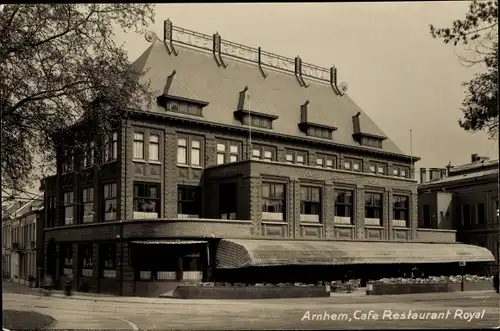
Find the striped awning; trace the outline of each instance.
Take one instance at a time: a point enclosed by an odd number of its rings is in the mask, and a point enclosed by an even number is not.
[[[176,239],[172,240],[150,240],[136,241],[132,241],[132,243],[137,244],[157,244],[155,245],[162,244],[203,244],[207,243],[207,241],[195,240],[179,240]]]
[[[432,263],[471,262],[487,262],[494,261],[493,255],[488,249],[477,246],[454,243],[415,243],[339,241],[246,240],[242,239],[235,240],[225,239],[220,241],[216,252],[217,268],[228,269],[256,266],[301,265],[336,265],[359,264]]]

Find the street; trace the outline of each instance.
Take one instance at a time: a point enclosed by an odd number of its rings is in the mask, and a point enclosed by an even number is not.
[[[4,309],[30,310],[49,315],[58,320],[54,328],[61,329],[126,329],[130,330],[161,329],[268,329],[294,328],[307,329],[352,328],[445,328],[449,327],[470,328],[491,328],[500,326],[499,296],[495,293],[479,292],[473,296],[465,294],[461,297],[450,298],[448,294],[434,294],[434,298],[424,295],[422,301],[415,301],[414,297],[407,295],[401,296],[398,302],[377,303],[377,297],[358,300],[354,298],[314,298],[292,299],[242,300],[193,300],[142,298],[123,298],[98,296],[46,297],[31,294],[3,293]],[[409,313],[410,319],[405,319]]]

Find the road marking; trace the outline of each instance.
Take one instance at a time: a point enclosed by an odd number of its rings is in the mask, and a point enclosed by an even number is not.
[[[139,327],[135,324],[127,320],[121,318],[113,317],[111,318],[113,318],[124,322],[128,324],[132,329],[132,330],[137,331],[139,330]]]

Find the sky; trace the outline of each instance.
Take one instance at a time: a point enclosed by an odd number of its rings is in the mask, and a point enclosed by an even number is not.
[[[461,116],[460,106],[464,96],[464,90],[461,83],[470,79],[481,68],[465,68],[459,61],[453,47],[431,37],[429,33],[429,23],[439,27],[450,27],[453,20],[464,17],[470,3],[463,1],[438,2],[321,3],[223,4],[158,4],[156,8],[156,22],[148,28],[162,38],[163,21],[168,18],[177,26],[211,35],[217,31],[223,39],[251,46],[292,58],[298,55],[306,62],[326,67],[335,65],[338,71],[338,81],[347,83],[349,88],[347,93],[404,152],[422,158],[415,167],[445,167],[450,160],[452,164],[462,164],[470,162],[470,154],[475,153],[497,159],[498,149],[496,142],[489,140],[484,133],[468,133],[458,126],[458,120]],[[126,34],[120,31],[116,35],[116,41],[124,44],[132,62],[149,46],[143,35],[130,33]]]

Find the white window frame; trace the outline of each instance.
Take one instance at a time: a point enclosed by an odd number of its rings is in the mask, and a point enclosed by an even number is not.
[[[156,163],[160,162],[160,135],[156,134],[151,134],[149,135],[148,148],[148,158],[149,162],[156,162]]]
[[[134,131],[133,144],[133,159],[136,160],[145,160],[144,141],[144,132],[142,132]]]
[[[177,137],[177,160],[176,158],[177,165],[194,167],[197,168],[203,168],[203,152],[204,140],[202,137],[192,136],[187,136],[183,135]],[[184,160],[181,159],[181,150],[184,154]],[[195,154],[198,153],[198,155]]]
[[[115,183],[107,183],[103,184],[103,197],[104,205],[103,203],[104,209],[104,221],[111,221],[116,220],[117,198],[117,184]],[[113,200],[115,201],[114,205],[115,207],[114,211],[108,212],[106,209],[106,201],[111,201]]]
[[[94,188],[92,187],[87,187],[89,188],[84,188],[81,190],[82,194],[81,196],[82,206],[82,223],[90,223],[94,221],[94,210],[93,206],[94,202]],[[87,214],[85,214],[86,207],[90,207],[89,206],[91,207],[91,212]]]
[[[64,225],[70,225],[74,224],[74,194],[73,190],[68,192],[64,192],[63,196],[64,200]],[[68,211],[71,211],[71,217],[66,216],[69,214]]]

